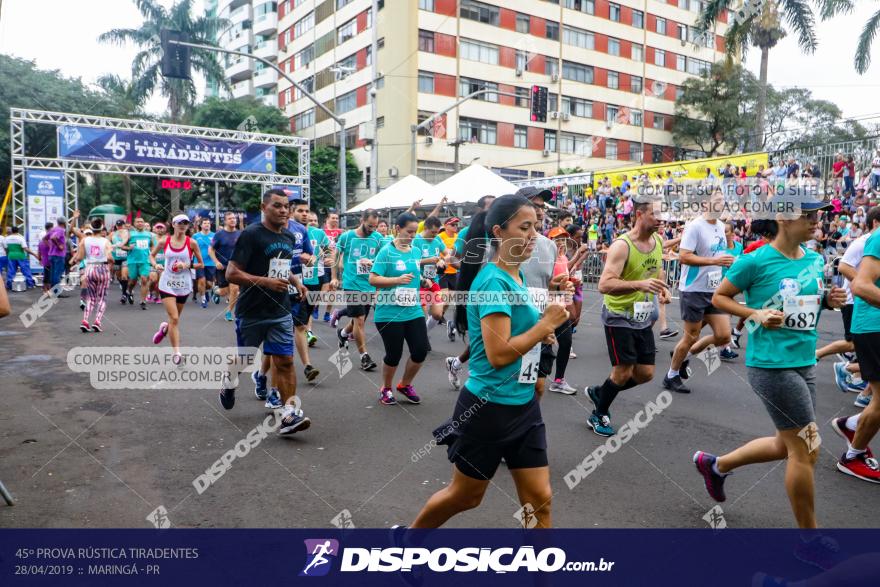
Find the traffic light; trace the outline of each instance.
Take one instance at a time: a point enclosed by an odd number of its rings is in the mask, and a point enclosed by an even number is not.
[[[189,38],[187,34],[178,31],[163,29],[161,32],[161,45],[163,52],[161,64],[161,73],[165,78],[191,79],[190,47],[169,43],[170,40],[188,42]]]
[[[531,90],[531,111],[530,120],[534,122],[547,122],[548,97],[548,89],[545,87],[534,85]]]

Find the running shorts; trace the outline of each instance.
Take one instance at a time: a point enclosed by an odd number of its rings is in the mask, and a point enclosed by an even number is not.
[[[748,380],[754,391],[763,402],[777,430],[801,429],[816,420],[815,411],[816,400],[815,389],[815,365],[809,367],[774,369],[747,367]]]
[[[443,273],[440,277],[439,283],[441,290],[446,290],[455,291],[457,288],[457,281],[458,273],[452,274]]]
[[[128,268],[129,280],[136,280],[142,277],[148,277],[151,270],[150,264],[146,262],[140,263],[133,263],[129,261],[127,266]]]
[[[177,304],[185,304],[189,298],[190,294],[181,295],[177,295],[160,291],[159,293],[161,299],[172,298],[176,298]]]
[[[369,313],[371,306],[369,303],[363,303],[367,298],[368,292],[364,292],[349,290],[345,290],[344,292],[346,304],[347,315],[352,318],[361,317],[361,316],[366,317]]]
[[[212,266],[208,266],[196,269],[196,278],[199,279],[204,278],[209,282],[214,282],[216,275],[216,267]]]
[[[872,383],[876,383],[880,382],[880,332],[873,332],[869,333],[853,333],[852,338],[855,345],[858,362],[862,379]]]
[[[853,312],[854,304],[846,304],[841,307],[841,312],[844,328],[844,337],[846,341],[851,342],[853,341],[853,337],[851,331],[852,316]]]
[[[710,292],[680,292],[680,299],[681,319],[686,322],[697,323],[702,322],[705,315],[718,314],[724,313],[712,305],[712,298],[713,294]]]
[[[225,288],[229,286],[229,282],[226,278],[226,271],[224,266],[224,270],[216,270],[215,278],[214,283],[220,288]]]
[[[236,317],[236,335],[238,348],[263,346],[263,353],[267,355],[292,356],[294,348],[293,329],[292,319],[290,313],[279,317],[263,319],[250,319],[243,317]]]
[[[629,328],[622,326],[611,326],[605,325],[604,329],[609,356],[612,366],[627,365],[655,365],[656,349],[653,330],[650,326],[642,329]]]

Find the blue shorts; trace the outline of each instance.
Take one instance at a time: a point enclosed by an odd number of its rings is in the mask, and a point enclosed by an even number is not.
[[[263,347],[263,354],[268,355],[292,356],[294,349],[293,326],[292,318],[290,313],[280,317],[264,319],[251,319],[239,317],[236,320],[236,335],[238,347]]]
[[[216,273],[216,266],[206,266],[195,270],[197,279],[205,278],[206,281],[213,282],[215,281]]]

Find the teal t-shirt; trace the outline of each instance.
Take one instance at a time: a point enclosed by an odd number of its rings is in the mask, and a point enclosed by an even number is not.
[[[784,300],[789,297],[794,304],[786,314],[783,327],[778,329],[767,329],[759,325],[753,329],[747,323],[749,336],[746,358],[746,366],[774,369],[807,367],[816,364],[815,352],[818,335],[816,329],[819,320],[824,292],[824,264],[821,256],[814,252],[803,248],[804,254],[800,259],[792,260],[784,256],[771,245],[767,245],[747,255],[741,256],[729,269],[725,279],[745,293],[746,306],[757,309],[770,308],[785,311]]]
[[[203,261],[204,267],[214,267],[215,263],[208,253],[208,250],[212,243],[215,233],[213,232],[203,233],[200,231],[195,234],[191,239],[195,240],[199,247]]]
[[[319,255],[320,251],[329,249],[331,243],[325,232],[322,229],[308,225],[307,229],[308,237],[316,258],[310,272],[303,266],[303,284],[315,286],[319,284],[319,278],[324,275],[325,268],[323,263],[319,259]]]
[[[424,319],[424,313],[420,304],[419,291],[420,280],[419,271],[420,253],[412,247],[406,252],[399,250],[393,243],[382,248],[375,259],[371,272],[382,277],[398,277],[407,273],[413,274],[413,278],[409,284],[377,289],[374,319],[376,323],[387,322],[401,322],[416,319]]]
[[[440,257],[445,250],[445,245],[439,235],[429,241],[420,234],[413,239],[412,243],[413,249],[420,253],[420,258]],[[439,283],[439,274],[436,263],[421,265],[421,269],[422,275],[427,279],[432,279],[434,282]]]
[[[725,249],[725,253],[734,257],[739,258],[743,253],[743,247],[742,243],[738,241],[734,241],[733,247]],[[722,267],[722,277],[726,275],[730,267]]]
[[[454,243],[454,252],[457,257],[459,257],[463,254],[467,238],[469,226],[462,229],[458,234],[456,239]]]
[[[381,246],[383,247],[389,243],[394,240],[394,237],[391,235],[380,236],[381,238]]]
[[[880,308],[872,305],[857,296],[853,296],[854,302],[851,330],[851,332],[860,334],[865,333],[880,332]],[[876,231],[866,240],[863,256],[880,260],[880,231]],[[880,279],[874,284],[880,287]]]
[[[361,237],[357,235],[356,230],[349,230],[338,237],[337,244],[337,249],[343,256],[343,266],[342,285],[344,290],[371,292],[375,290],[368,282],[370,269],[360,263],[360,259],[375,259],[382,245],[381,236],[378,232],[373,232],[369,237]]]
[[[498,369],[491,366],[487,358],[481,330],[481,321],[488,315],[500,313],[510,317],[511,325],[511,337],[519,335],[533,327],[541,315],[532,303],[522,270],[519,274],[522,283],[518,283],[507,273],[492,263],[488,263],[479,271],[470,288],[467,316],[471,352],[469,377],[465,385],[471,393],[490,402],[509,405],[521,405],[529,402],[535,396],[535,383],[519,383],[522,364],[522,357]]]
[[[129,251],[127,260],[129,264],[148,263],[150,251],[157,242],[153,233],[148,231],[140,231],[131,229],[128,244],[133,248]]]
[[[114,233],[111,243],[113,246],[112,251],[112,255],[114,260],[122,261],[127,259],[128,255],[128,251],[121,248],[123,241],[122,237],[118,234]]]

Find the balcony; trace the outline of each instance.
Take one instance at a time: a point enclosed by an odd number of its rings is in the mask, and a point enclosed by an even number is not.
[[[233,82],[241,81],[243,79],[251,77],[254,68],[252,59],[248,58],[238,58],[224,69],[225,77]]]
[[[273,12],[266,13],[256,16],[253,21],[253,32],[256,34],[262,34],[275,33],[277,29],[278,18],[277,17],[277,13]]]
[[[231,92],[232,98],[240,98],[252,95],[253,91],[253,87],[250,80],[245,80],[237,83],[232,84]]]
[[[274,86],[277,82],[278,78],[278,73],[274,69],[268,68],[264,68],[254,73],[253,80],[253,84],[255,88],[258,88]]]
[[[259,97],[260,101],[267,106],[274,107],[278,107],[278,98],[276,94],[269,94]]]
[[[277,40],[275,39],[269,41],[263,41],[255,45],[253,49],[253,54],[258,57],[272,61],[276,61],[278,50]]]
[[[227,18],[231,26],[241,23],[247,20],[252,20],[252,9],[250,4],[245,4],[231,11],[231,12]]]

